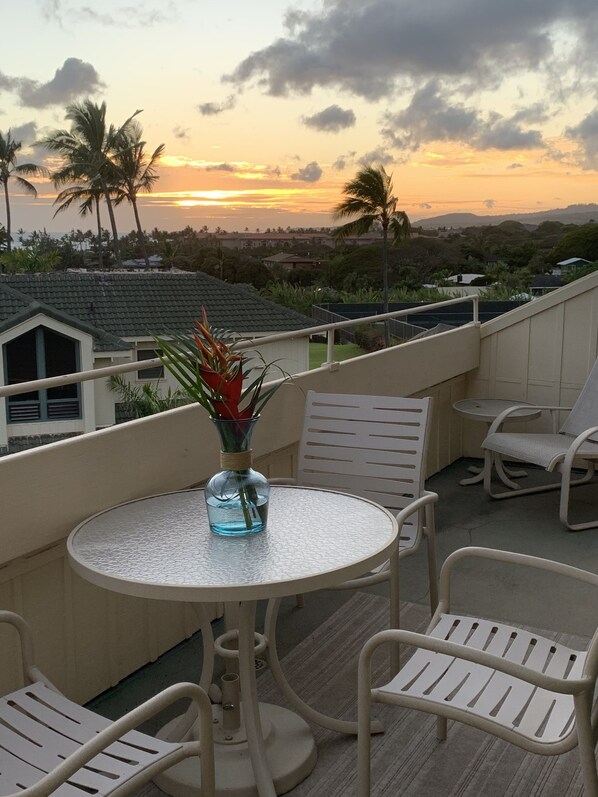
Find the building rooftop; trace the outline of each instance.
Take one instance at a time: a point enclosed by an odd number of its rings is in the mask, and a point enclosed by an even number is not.
[[[0,275],[0,327],[13,325],[21,314],[51,308],[71,324],[74,319],[95,330],[96,348],[115,348],[114,339],[150,336],[154,334],[186,334],[205,306],[213,326],[244,334],[274,333],[307,328],[315,323],[305,316],[262,298],[249,288],[222,282],[201,272],[185,273],[96,273],[47,273]]]

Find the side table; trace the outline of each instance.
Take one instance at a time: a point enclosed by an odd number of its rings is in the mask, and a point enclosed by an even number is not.
[[[511,407],[523,405],[509,417],[509,421],[521,422],[532,420],[541,416],[541,411],[534,405],[528,402],[502,399],[480,399],[474,398],[457,401],[453,405],[454,412],[469,420],[486,423],[488,429],[498,415]],[[498,476],[504,481],[503,477],[521,478],[527,475],[524,470],[508,470],[498,459],[495,464]],[[460,480],[460,485],[466,486],[483,482],[483,469],[473,466],[469,469],[476,475]]]

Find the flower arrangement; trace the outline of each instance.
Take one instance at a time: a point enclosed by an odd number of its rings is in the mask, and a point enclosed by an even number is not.
[[[202,321],[194,321],[195,332],[189,337],[179,335],[168,341],[160,337],[154,337],[162,352],[159,357],[166,369],[173,375],[189,398],[203,406],[213,419],[232,420],[247,420],[258,415],[280,385],[279,383],[262,392],[263,383],[275,367],[283,376],[288,377],[275,363],[266,363],[258,352],[248,355],[234,351],[235,338],[232,332],[212,328],[208,321],[206,309],[202,307]],[[257,370],[257,376],[243,389],[243,381]],[[261,362],[256,366],[258,357]]]
[[[235,350],[235,336],[230,331],[213,329],[208,321],[206,310],[202,307],[202,320],[194,322],[194,333],[188,337],[179,335],[170,340],[154,337],[161,350],[159,357],[166,369],[173,375],[189,398],[205,408],[213,420],[220,435],[221,447],[220,457],[222,470],[208,481],[204,490],[210,527],[215,533],[230,536],[238,536],[255,533],[264,529],[267,521],[269,486],[267,479],[252,468],[251,437],[254,425],[262,409],[284,380],[264,389],[264,383],[274,367],[285,377],[289,376],[274,363],[266,363],[259,353],[246,354]]]

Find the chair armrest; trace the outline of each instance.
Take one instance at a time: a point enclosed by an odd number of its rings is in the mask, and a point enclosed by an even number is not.
[[[379,632],[370,638],[362,650],[359,661],[359,670],[369,674],[372,655],[380,645],[388,643],[403,643],[414,647],[428,650],[491,668],[541,688],[563,694],[575,695],[594,688],[595,679],[588,676],[575,679],[565,679],[551,676],[478,649],[415,632],[394,629]]]
[[[439,585],[440,599],[436,615],[450,611],[450,599],[451,581],[454,567],[462,560],[468,558],[478,558],[497,561],[509,564],[520,565],[549,572],[585,583],[598,589],[598,575],[563,563],[529,555],[508,551],[472,546],[457,549],[447,557],[441,568]]]
[[[43,797],[54,791],[78,770],[128,732],[134,730],[142,723],[175,702],[183,698],[189,698],[197,704],[199,718],[201,722],[200,736],[202,757],[206,755],[209,767],[213,751],[212,742],[212,726],[211,703],[205,691],[194,683],[179,683],[171,686],[146,701],[98,733],[91,739],[86,742],[53,770],[42,778],[33,786],[26,790],[27,797]],[[213,759],[211,763],[213,769]]]
[[[413,514],[428,505],[436,503],[439,498],[438,494],[431,491],[423,491],[422,495],[413,501],[407,506],[401,510],[396,515],[396,519],[400,530],[404,522]]]
[[[565,456],[563,463],[563,468],[571,470],[579,448],[593,435],[598,433],[598,426],[594,426],[585,430],[574,439]],[[598,441],[590,441],[592,442],[596,442],[598,446]],[[584,458],[582,454],[580,458]]]
[[[11,611],[3,610],[0,613],[0,623],[5,623],[13,626],[18,633],[19,637],[21,652],[21,658],[23,677],[26,682],[31,683],[41,679],[49,687],[57,691],[38,670],[34,663],[34,651],[32,635],[28,623],[19,615]]]
[[[516,411],[522,409],[530,410],[530,404],[526,404],[524,405],[513,405],[499,414],[491,424],[488,430],[488,434],[492,434],[499,430],[503,423],[508,420],[510,415]],[[556,411],[569,411],[573,408],[571,407],[544,405],[534,405],[534,408],[541,411],[549,411],[553,413]]]

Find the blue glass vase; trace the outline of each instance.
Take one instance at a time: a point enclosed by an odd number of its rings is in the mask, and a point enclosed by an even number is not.
[[[232,420],[212,419],[220,437],[221,447],[221,470],[210,479],[204,489],[209,523],[211,531],[220,535],[234,537],[244,536],[260,532],[266,529],[270,488],[268,480],[261,474],[252,468],[251,436],[259,415],[246,420]]]

